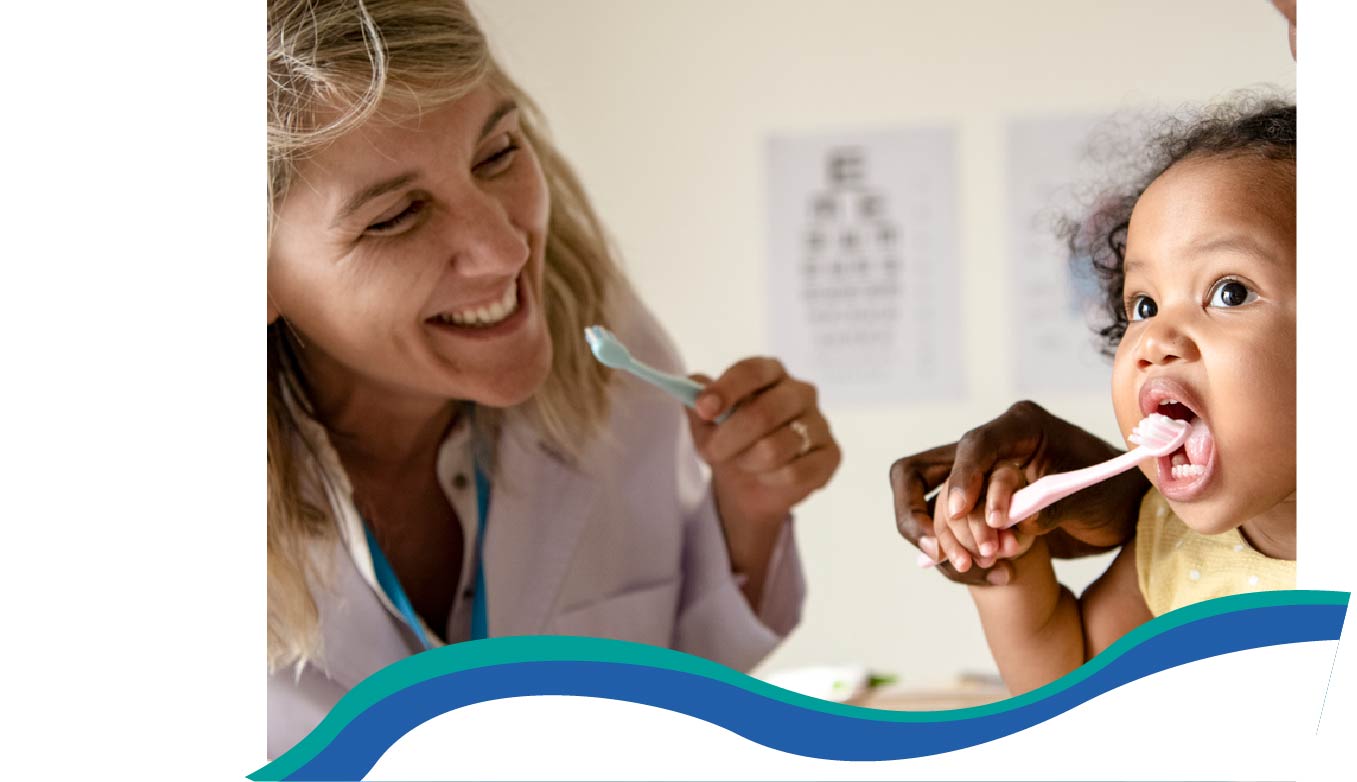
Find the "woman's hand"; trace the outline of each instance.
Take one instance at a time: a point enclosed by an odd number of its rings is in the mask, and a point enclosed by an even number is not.
[[[936,498],[947,518],[962,520],[983,508],[985,516],[997,513],[1005,520],[1014,490],[1047,474],[1063,472],[1101,462],[1119,453],[1117,449],[1029,401],[1018,402],[997,418],[966,433],[957,443],[940,446],[895,461],[889,475],[895,502],[897,528],[902,536],[918,547],[923,536],[933,537],[934,506],[926,495],[946,482],[947,493]],[[1098,553],[1120,545],[1132,536],[1140,501],[1150,485],[1141,473],[1133,469],[1100,484],[1098,491],[1076,493],[1046,508],[1013,528],[1023,534],[1043,534],[1053,557],[1070,558]],[[991,567],[968,567],[963,574],[947,563],[938,568],[954,581],[971,584],[1003,584],[1012,577],[1012,565],[1001,559]]]
[[[777,359],[760,357],[741,360],[714,380],[698,374],[692,377],[707,386],[697,401],[697,411],[688,411],[690,427],[699,454],[711,467],[714,494],[734,569],[745,576],[745,595],[757,609],[770,556],[780,531],[792,508],[827,483],[841,462],[841,452],[818,405],[817,391],[811,384],[792,378]],[[729,417],[716,423],[729,410]]]

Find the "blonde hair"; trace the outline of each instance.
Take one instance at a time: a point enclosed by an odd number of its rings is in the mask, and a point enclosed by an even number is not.
[[[286,196],[300,162],[312,152],[372,118],[424,111],[456,100],[484,83],[516,101],[522,111],[522,130],[540,160],[551,203],[545,251],[544,299],[553,348],[552,368],[542,387],[519,408],[548,447],[569,458],[600,429],[608,413],[608,373],[589,356],[581,334],[586,325],[610,322],[610,305],[626,285],[603,230],[576,176],[546,137],[539,109],[497,64],[472,13],[462,0],[269,0],[268,109],[269,223],[272,228],[274,208]],[[313,541],[336,535],[329,512],[308,501],[304,487],[317,479],[315,458],[303,459],[298,448],[311,450],[296,415],[312,416],[294,352],[295,335],[282,317],[268,327],[268,657],[270,670],[301,664],[320,655],[319,617],[311,586],[319,577],[308,555]],[[504,411],[481,408],[475,419],[478,437],[483,443],[499,430]]]

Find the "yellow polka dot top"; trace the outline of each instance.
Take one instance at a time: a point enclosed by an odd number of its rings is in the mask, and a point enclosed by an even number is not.
[[[1269,558],[1252,548],[1237,528],[1215,535],[1203,535],[1192,530],[1175,514],[1157,489],[1151,489],[1142,500],[1136,532],[1136,557],[1140,589],[1152,614],[1158,616],[1178,608],[1211,598],[1254,591],[1295,589],[1295,562]]]

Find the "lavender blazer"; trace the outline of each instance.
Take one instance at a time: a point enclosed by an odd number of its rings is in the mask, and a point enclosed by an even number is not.
[[[605,637],[667,647],[698,655],[743,671],[754,667],[798,623],[806,589],[789,519],[775,550],[758,614],[747,605],[731,568],[705,468],[696,455],[682,411],[672,399],[627,376],[616,385],[607,432],[590,442],[576,468],[551,453],[527,424],[511,416],[497,445],[503,478],[495,483],[484,548],[490,636],[553,634]],[[314,553],[329,570],[324,586],[313,584],[323,634],[323,659],[268,675],[268,755],[275,758],[303,738],[350,688],[377,670],[420,651],[420,644],[371,585],[370,566],[358,561],[343,543],[331,540]],[[666,371],[683,371],[677,353],[653,318],[633,299],[613,329],[639,359]],[[352,511],[345,478],[328,498],[335,516]]]

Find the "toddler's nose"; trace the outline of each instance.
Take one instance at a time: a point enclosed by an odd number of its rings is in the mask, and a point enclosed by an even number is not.
[[[1180,361],[1193,361],[1199,358],[1198,349],[1191,337],[1169,317],[1164,317],[1161,312],[1161,316],[1151,319],[1142,332],[1137,357],[1137,364],[1140,369],[1170,364]]]

